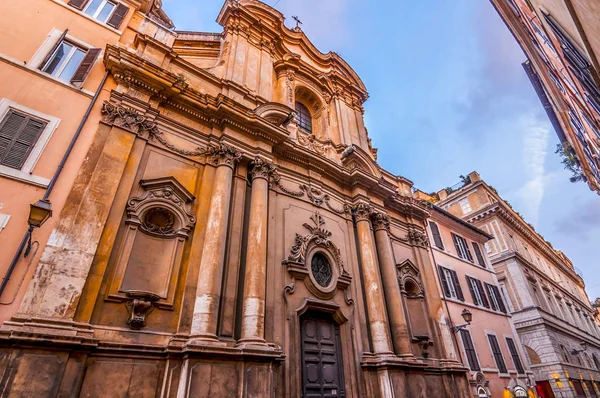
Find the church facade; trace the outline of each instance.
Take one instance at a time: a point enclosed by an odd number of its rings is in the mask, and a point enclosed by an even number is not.
[[[425,225],[431,209],[412,197],[412,182],[381,169],[364,125],[362,105],[368,96],[364,84],[347,63],[335,53],[321,54],[299,28],[287,29],[279,12],[257,0],[226,1],[217,19],[224,33],[180,32],[168,28],[170,22],[158,6],[151,15],[136,9],[119,44],[108,44],[101,55],[108,76],[99,102],[92,108],[93,138],[56,222],[17,310],[0,328],[2,391],[6,396],[281,397],[471,397],[465,367],[456,360],[451,333],[445,322]]]

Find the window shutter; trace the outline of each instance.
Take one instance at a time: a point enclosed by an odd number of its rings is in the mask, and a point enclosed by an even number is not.
[[[463,342],[463,344],[469,365],[470,369],[473,371],[479,371],[480,367],[477,358],[475,348],[472,341],[471,336],[468,330],[464,329],[460,331]]]
[[[107,22],[107,25],[114,27],[115,29],[119,29],[119,28],[128,12],[129,8],[123,4],[119,3],[116,8]]]
[[[475,242],[472,242],[473,248],[479,265],[485,268],[486,266],[486,264],[481,251],[480,248],[479,244]]]
[[[447,280],[444,270],[444,268],[438,265],[439,275],[440,275],[443,292],[445,297],[451,297],[450,293],[449,286],[450,281]]]
[[[468,261],[474,263],[473,257],[472,256],[468,245],[466,240],[463,238],[461,238],[462,240],[463,245],[465,249],[466,254]]]
[[[71,83],[76,83],[83,82],[89,73],[93,66],[96,59],[101,51],[101,49],[93,48],[89,49],[74,74],[72,80],[71,78]]]
[[[457,298],[461,301],[465,301],[465,300],[460,284],[458,279],[457,274],[455,271],[451,270],[452,277],[455,288],[457,294]]]
[[[501,312],[506,313],[507,313],[507,309],[503,301],[503,299],[499,289],[497,286],[492,286],[492,288],[496,297]]]
[[[484,283],[489,302],[492,310],[496,311],[500,309],[496,306],[495,297],[497,301],[497,299],[495,293],[493,289],[493,286],[487,283]]]
[[[41,71],[48,62],[66,36],[68,32],[68,29],[65,29],[61,34],[60,36],[54,44],[52,48],[48,53],[43,61],[38,67]]]
[[[473,278],[466,276],[467,283],[473,300],[473,302],[475,305],[479,305],[475,291],[473,285],[472,280],[473,282]]]
[[[496,364],[500,373],[507,373],[507,369],[503,358],[502,353],[497,340],[496,336],[492,335],[488,335],[488,339],[490,343]]]
[[[39,138],[47,123],[43,121],[29,117],[28,115],[10,110],[4,118],[0,126],[0,164],[16,169],[21,169],[33,147]]]
[[[486,308],[490,308],[489,302],[486,294],[483,288],[483,286],[480,280],[475,279],[475,282],[477,286],[478,290],[482,300],[483,306]]]
[[[460,246],[458,241],[458,237],[453,233],[451,233],[452,237],[455,247],[456,251],[458,256],[462,258],[463,257],[461,251]]]
[[[68,4],[69,5],[79,10],[82,10],[85,6],[87,4],[88,0],[70,0]]]
[[[506,339],[507,345],[508,347],[516,369],[519,374],[524,374],[525,372],[523,367],[517,350],[514,342],[513,339],[507,337]]]
[[[441,235],[437,224],[433,222],[430,221],[429,223],[432,233],[434,241],[436,247],[443,250],[444,249],[443,242],[441,238]]]

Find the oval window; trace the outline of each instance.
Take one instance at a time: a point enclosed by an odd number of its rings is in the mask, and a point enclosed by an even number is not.
[[[327,287],[331,283],[332,277],[332,269],[330,263],[328,259],[324,254],[320,253],[315,253],[312,258],[311,263],[311,270],[314,278],[319,285],[323,287]]]

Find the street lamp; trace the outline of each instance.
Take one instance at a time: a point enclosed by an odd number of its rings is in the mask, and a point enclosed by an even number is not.
[[[587,350],[587,344],[585,341],[581,341],[583,342],[580,342],[581,349],[575,349],[571,350],[571,355],[576,355]]]
[[[451,329],[453,333],[456,333],[466,328],[471,323],[472,319],[472,314],[468,309],[464,309],[461,314],[462,317],[466,323],[461,325],[455,326],[454,325]]]
[[[28,256],[31,250],[31,239],[32,233],[34,228],[39,228],[50,218],[52,214],[52,210],[50,201],[46,199],[42,199],[33,204],[30,205],[30,210],[28,219],[29,229],[29,236],[27,246],[25,250],[24,257]]]

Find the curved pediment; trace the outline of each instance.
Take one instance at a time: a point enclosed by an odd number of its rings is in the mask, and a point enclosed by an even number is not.
[[[268,102],[257,107],[254,111],[256,115],[263,118],[273,125],[286,127],[293,119],[295,116],[295,111],[289,107],[283,104],[274,102]]]
[[[222,8],[217,20],[226,30],[231,29],[240,30],[251,36],[255,35],[263,44],[267,42],[279,63],[287,64],[292,53],[296,68],[310,71],[309,75],[317,76],[328,81],[324,84],[332,91],[346,91],[347,96],[354,98],[362,104],[368,97],[366,87],[358,75],[343,58],[334,52],[323,53],[317,49],[300,28],[288,29],[284,23],[285,18],[279,11],[258,0],[227,0]]]
[[[342,154],[341,160],[343,166],[351,170],[358,169],[379,179],[383,177],[379,165],[361,148],[355,145],[351,145],[346,148]]]

